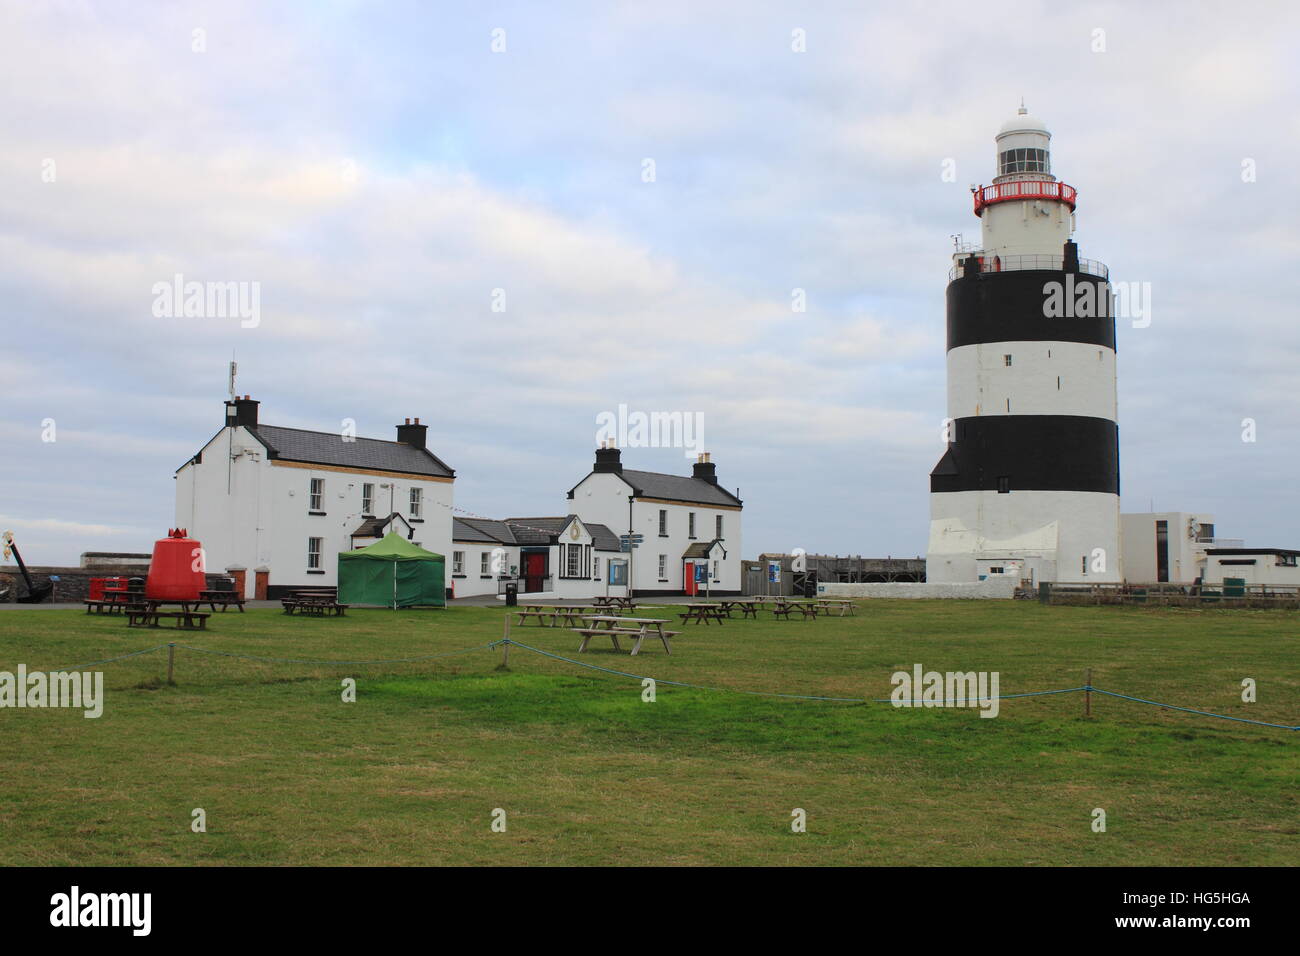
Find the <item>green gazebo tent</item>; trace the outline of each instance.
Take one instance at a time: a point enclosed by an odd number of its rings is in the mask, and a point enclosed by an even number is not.
[[[411,543],[394,532],[390,532],[380,541],[362,549],[338,553],[338,603],[380,605],[393,608],[420,605],[445,607],[445,558]]]

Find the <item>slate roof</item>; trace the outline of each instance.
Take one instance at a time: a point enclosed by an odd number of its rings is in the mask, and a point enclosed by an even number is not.
[[[508,518],[505,523],[509,525],[515,536],[515,543],[527,545],[553,544],[558,534],[577,516],[569,515],[560,517]],[[594,550],[605,551],[619,551],[619,537],[603,524],[590,523],[578,518],[591,536]]]
[[[350,537],[371,537],[382,538],[386,533],[384,529],[395,519],[402,521],[409,533],[411,525],[399,513],[394,512],[386,517],[368,517],[351,533]]]
[[[621,478],[631,487],[635,496],[706,505],[738,507],[742,506],[741,500],[719,485],[699,478],[635,470],[625,468],[620,472],[611,473]]]
[[[718,545],[723,539],[713,539],[712,541],[704,542],[699,541],[691,543],[683,554],[683,558],[707,558],[715,545]]]
[[[495,543],[512,545],[518,543],[514,532],[505,522],[488,519],[453,517],[453,541],[465,542]]]
[[[454,471],[429,451],[400,442],[357,437],[352,441],[343,441],[340,434],[259,424],[245,428],[267,448],[269,458],[316,464],[350,467],[366,470],[398,472],[436,477],[454,478]]]

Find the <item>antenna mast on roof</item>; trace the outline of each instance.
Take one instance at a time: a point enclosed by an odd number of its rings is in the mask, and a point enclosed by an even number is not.
[[[232,352],[232,359],[229,364],[228,387],[229,398],[233,401],[235,398],[235,385],[237,369],[237,364],[233,359],[233,350]]]

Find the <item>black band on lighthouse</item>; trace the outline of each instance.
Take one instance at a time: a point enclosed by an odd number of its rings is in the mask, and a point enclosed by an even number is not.
[[[1115,422],[1101,418],[1049,415],[1002,415],[959,418],[953,423],[955,439],[931,473],[931,493],[971,491],[1071,491],[1119,494],[1118,428]]]
[[[1011,341],[1052,341],[1075,342],[1115,348],[1115,323],[1109,307],[1109,286],[1106,280],[1092,275],[1054,270],[1026,270],[972,274],[953,280],[947,287],[947,350],[966,345]],[[1049,283],[1061,283],[1061,302],[1071,311],[1060,317],[1048,317],[1044,307],[1049,295],[1043,288]],[[1106,314],[1074,315],[1069,313],[1087,311],[1089,298],[1094,307],[1092,311]],[[1094,286],[1088,294],[1081,292],[1085,285]]]

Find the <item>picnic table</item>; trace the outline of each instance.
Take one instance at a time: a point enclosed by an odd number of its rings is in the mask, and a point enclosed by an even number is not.
[[[188,601],[149,601],[142,605],[137,604],[126,606],[127,627],[160,627],[163,619],[175,621],[175,627],[179,629],[206,629],[206,621],[212,614],[198,611],[198,602]],[[178,611],[168,611],[159,609],[166,604],[178,604],[182,608]]]
[[[305,615],[310,614],[321,616],[331,613],[342,617],[349,606],[337,603],[337,594],[332,590],[292,590],[289,597],[281,600],[284,613],[291,615],[297,611]]]
[[[634,610],[636,606],[633,597],[623,597],[606,595],[593,598],[594,605],[599,608],[607,608],[614,607],[629,610]]]
[[[724,623],[727,617],[722,604],[712,603],[697,603],[686,606],[686,611],[680,613],[683,625],[691,621],[707,624],[715,619],[719,624]]]
[[[772,609],[775,617],[784,617],[787,621],[791,612],[798,611],[806,621],[808,618],[816,619],[818,608],[816,601],[777,599]]]
[[[525,604],[516,611],[519,626],[525,625],[527,621],[534,620],[541,626],[559,626],[561,622],[570,627],[582,623],[584,618],[595,612],[603,611],[610,614],[611,609],[594,606],[570,606],[535,604]]]
[[[764,602],[751,599],[724,599],[719,602],[724,614],[730,619],[732,610],[740,610],[743,618],[757,618],[757,611],[764,607]]]
[[[667,653],[671,655],[669,637],[679,635],[680,631],[664,630],[663,626],[672,622],[667,619],[634,618],[619,616],[586,614],[587,626],[573,629],[583,637],[578,651],[584,653],[592,637],[609,636],[616,651],[621,651],[619,635],[635,638],[635,642],[631,652],[631,657],[637,655],[646,637],[656,637],[661,640]]]
[[[836,616],[842,617],[847,615],[856,616],[856,603],[849,599],[819,598],[816,602],[820,612],[830,615],[835,609],[839,612]]]
[[[208,604],[215,613],[217,604],[221,604],[222,613],[231,605],[237,606],[240,612],[244,612],[244,599],[238,592],[231,590],[204,589],[200,591],[200,597],[199,604]]]

